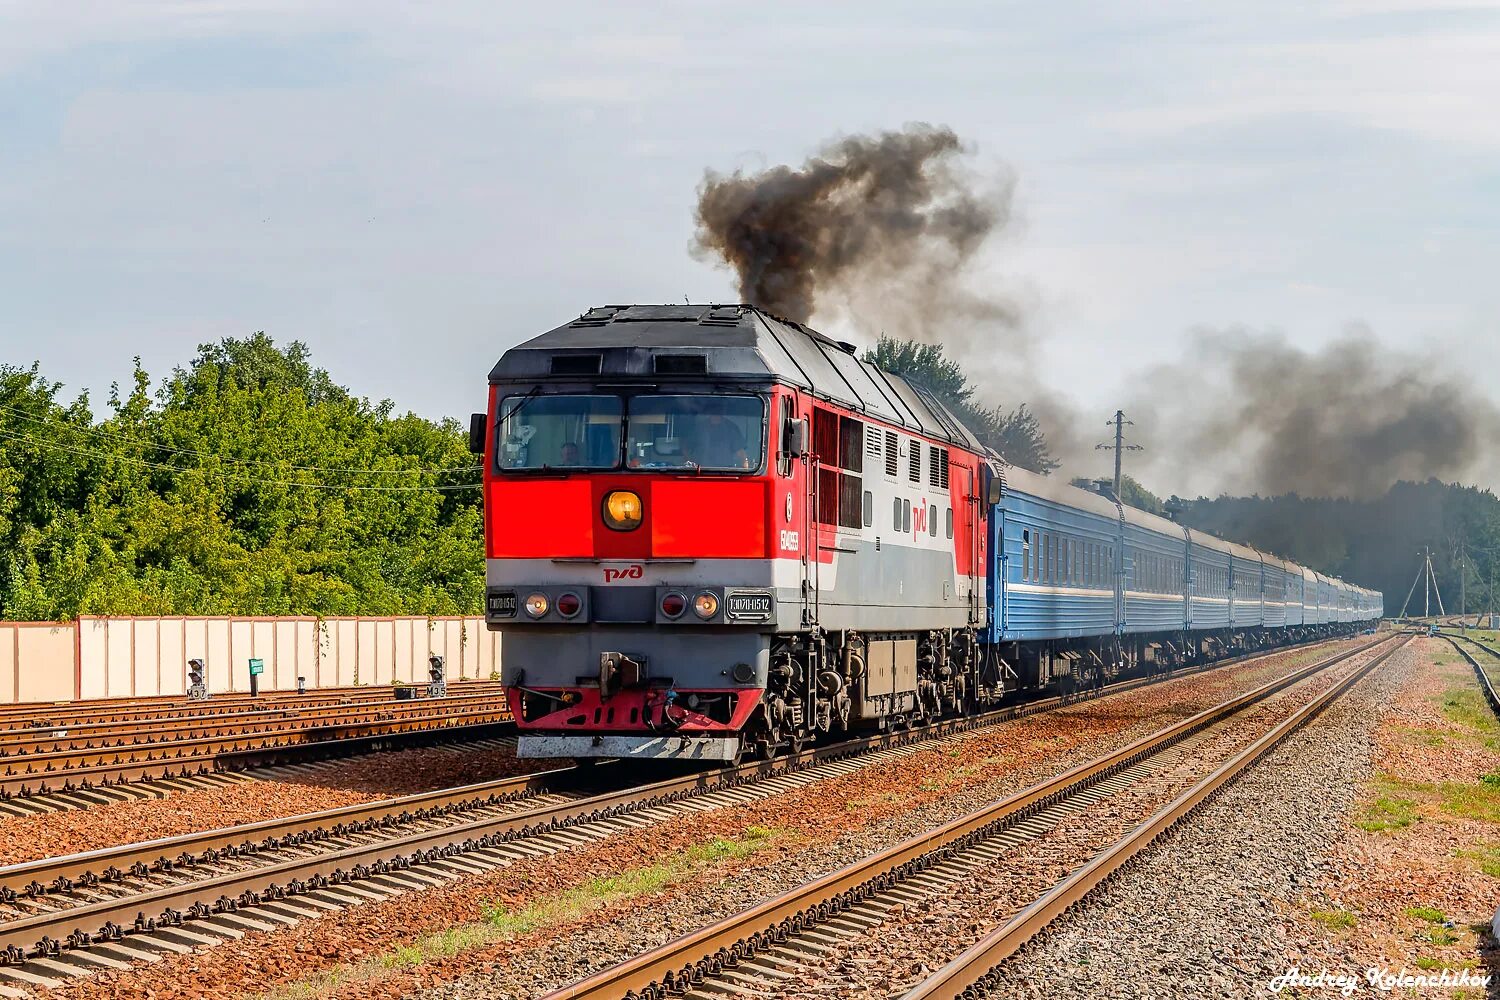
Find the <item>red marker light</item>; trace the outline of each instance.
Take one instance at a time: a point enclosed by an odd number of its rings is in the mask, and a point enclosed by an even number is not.
[[[685,612],[687,605],[687,598],[682,594],[673,592],[663,596],[661,603],[661,611],[664,616],[673,619],[680,617]]]
[[[556,607],[557,612],[565,618],[574,618],[581,609],[581,601],[578,595],[569,592],[561,595],[557,598]]]

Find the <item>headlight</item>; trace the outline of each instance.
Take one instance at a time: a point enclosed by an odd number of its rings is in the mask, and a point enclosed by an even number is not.
[[[687,599],[682,593],[671,592],[663,596],[661,602],[661,611],[664,616],[671,619],[675,619],[681,616],[687,608]]]
[[[603,519],[609,528],[619,531],[633,530],[641,525],[643,508],[639,495],[631,491],[617,490],[609,493],[605,496],[603,506]]]
[[[712,618],[718,610],[719,603],[717,598],[714,594],[705,591],[698,594],[694,599],[693,605],[695,613],[701,618],[706,619]]]
[[[557,601],[556,610],[562,617],[571,619],[576,616],[581,609],[581,600],[577,594],[569,592],[560,595]]]
[[[528,614],[534,618],[539,618],[546,614],[549,604],[547,597],[543,594],[539,593],[535,593],[527,597],[525,604],[525,608]]]

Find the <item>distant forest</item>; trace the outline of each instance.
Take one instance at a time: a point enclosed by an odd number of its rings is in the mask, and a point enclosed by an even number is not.
[[[1121,480],[1123,502],[1159,514],[1172,516],[1183,523],[1383,592],[1387,614],[1397,615],[1417,573],[1423,547],[1431,547],[1436,580],[1448,611],[1457,613],[1463,596],[1470,612],[1491,607],[1500,612],[1500,599],[1491,595],[1492,584],[1500,584],[1500,502],[1492,491],[1439,482],[1397,483],[1382,497],[1370,500],[1283,497],[1225,497],[1164,501],[1127,475]],[[866,358],[925,386],[954,409],[984,441],[1013,463],[1044,474],[1057,468],[1039,424],[1023,403],[1008,413],[999,407],[979,404],[962,365],[947,358],[942,347],[883,339]],[[1420,587],[1408,613],[1422,613]]]
[[[1304,498],[1297,496],[1201,499],[1183,502],[1177,518],[1185,524],[1277,554],[1319,570],[1383,592],[1387,615],[1398,615],[1416,577],[1424,547],[1431,547],[1435,575],[1447,612],[1458,613],[1462,597],[1470,614],[1491,608],[1500,611],[1491,590],[1500,575],[1500,501],[1492,491],[1443,483],[1435,479],[1422,483],[1397,482],[1384,496],[1371,500]],[[1422,587],[1418,585],[1407,614],[1422,614]],[[1439,613],[1435,599],[1430,611]]]
[[[433,422],[360,397],[314,366],[301,343],[281,348],[260,334],[208,345],[158,383],[138,367],[97,413],[86,395],[69,400],[38,368],[0,367],[0,619],[64,620],[81,615],[282,614],[479,614],[483,597],[482,519],[477,464],[455,419]],[[1416,572],[1419,549],[1430,544],[1444,600],[1457,611],[1461,562],[1471,611],[1488,605],[1491,578],[1500,568],[1500,503],[1492,492],[1434,482],[1398,484],[1378,500],[1360,501],[1275,497],[1201,499],[1172,504],[1181,521],[1384,591],[1388,613],[1397,613]],[[884,340],[872,355],[948,400],[1001,453],[1042,472],[1055,466],[1039,425],[1023,404],[1008,411],[978,403],[960,368],[932,346]],[[1124,490],[1127,502],[1161,511],[1163,503],[1131,480]]]

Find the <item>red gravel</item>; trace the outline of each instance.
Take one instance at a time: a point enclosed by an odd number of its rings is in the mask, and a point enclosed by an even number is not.
[[[646,865],[716,837],[736,837],[752,824],[777,829],[782,835],[769,847],[744,862],[727,862],[722,871],[742,866],[806,869],[849,831],[881,827],[893,842],[916,831],[902,828],[919,808],[997,797],[1066,768],[1329,653],[1328,647],[1279,653],[1254,666],[1189,677],[1013,721],[933,749],[923,750],[743,806],[678,817],[623,838],[569,853],[565,859],[541,856],[423,893],[409,894],[308,922],[294,929],[252,935],[197,955],[167,959],[153,966],[67,984],[48,995],[63,998],[181,997],[254,995],[409,943],[422,934],[481,920],[487,906],[523,904],[595,878]],[[585,925],[595,929],[618,914],[628,920],[651,900],[701,892],[695,884],[594,911],[584,921],[525,934],[513,941],[428,959],[417,966],[384,968],[377,977],[332,988],[326,995],[397,998],[437,983],[506,966],[517,954],[535,953]]]

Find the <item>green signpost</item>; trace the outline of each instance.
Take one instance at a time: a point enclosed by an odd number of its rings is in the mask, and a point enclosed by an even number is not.
[[[264,671],[264,660],[257,658],[249,658],[249,664],[250,686],[250,694],[253,698],[258,695],[258,678]]]

